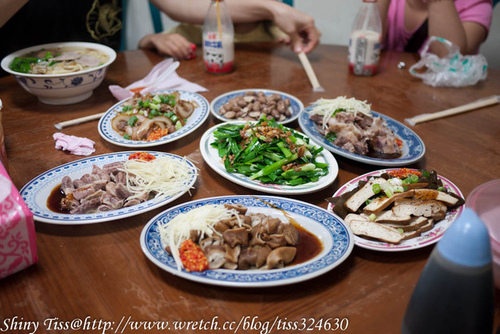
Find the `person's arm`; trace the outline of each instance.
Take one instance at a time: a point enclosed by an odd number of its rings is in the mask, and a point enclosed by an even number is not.
[[[383,30],[382,35],[382,40],[384,41],[387,35],[387,17],[389,6],[391,2],[391,0],[380,0],[376,2],[379,9],[381,20]]]
[[[254,0],[250,1],[234,0],[225,0],[229,9],[233,23],[249,23],[267,20],[271,20],[288,35],[290,36],[292,49],[296,52],[302,51],[307,52],[311,52],[319,42],[320,32],[315,26],[314,19],[310,16],[290,6],[274,0]],[[210,2],[209,0],[149,0],[157,7],[175,21],[202,25]]]
[[[481,43],[485,40],[487,34],[486,29],[478,23],[474,22],[462,22],[458,14],[453,0],[428,0],[428,26],[429,36],[438,36],[446,39],[459,46],[461,54],[471,54],[476,53]],[[443,52],[439,50],[431,50],[434,52]]]
[[[27,0],[4,0],[0,1],[0,28],[16,13],[29,1]]]
[[[150,34],[143,37],[140,41],[138,47],[142,49],[149,49],[154,50],[161,55],[165,55],[174,57],[181,60],[186,59],[191,59],[193,55],[195,49],[195,45],[189,42],[186,38],[179,34],[175,33],[158,33],[156,34]]]

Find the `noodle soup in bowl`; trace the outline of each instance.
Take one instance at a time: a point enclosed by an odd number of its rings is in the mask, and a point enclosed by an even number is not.
[[[116,58],[116,51],[104,45],[85,42],[62,42],[39,45],[23,49],[6,56],[1,62],[2,69],[11,74],[25,90],[34,95],[43,103],[57,105],[61,105],[77,103],[90,97],[95,89],[101,84],[108,70],[109,66]]]

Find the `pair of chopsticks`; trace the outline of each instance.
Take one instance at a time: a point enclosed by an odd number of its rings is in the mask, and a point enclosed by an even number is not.
[[[437,112],[433,113],[427,113],[423,114],[410,118],[406,118],[405,121],[408,124],[413,126],[419,123],[427,122],[433,120],[450,116],[481,108],[500,103],[500,95],[494,95],[489,97],[483,98],[467,104]]]
[[[309,61],[309,60],[304,52],[299,52],[298,56],[305,71],[313,88],[314,93],[315,92],[323,92],[325,91],[321,85],[320,85],[313,69]]]

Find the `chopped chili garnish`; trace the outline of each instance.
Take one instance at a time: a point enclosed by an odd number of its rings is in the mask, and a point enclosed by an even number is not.
[[[150,161],[155,159],[157,158],[153,155],[149,153],[145,152],[137,152],[130,154],[129,159],[130,160],[136,159],[139,160]]]
[[[409,169],[407,168],[403,168],[392,171],[390,171],[387,173],[391,176],[396,177],[401,179],[405,179],[406,178],[410,175],[417,175],[419,178],[422,174],[422,173],[418,171]]]
[[[147,138],[147,141],[152,141],[157,140],[163,137],[164,136],[168,135],[168,129],[159,129],[150,133]]]
[[[180,258],[182,263],[184,267],[187,271],[195,272],[199,272],[204,271],[208,269],[208,260],[203,252],[191,239],[186,239],[181,245],[179,251]]]
[[[140,93],[142,90],[146,88],[147,87],[136,87],[138,88],[134,88],[130,89],[131,92],[136,93]]]
[[[397,137],[395,141],[397,146],[402,149],[403,147],[403,141],[400,139],[398,138]]]

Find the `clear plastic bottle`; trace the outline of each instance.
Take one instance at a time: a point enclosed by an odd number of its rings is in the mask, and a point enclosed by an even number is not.
[[[350,37],[348,58],[349,60],[349,72],[356,75],[370,76],[374,74],[378,71],[378,66],[381,48],[382,28],[380,13],[377,4],[377,0],[363,0],[362,5],[354,21]]]
[[[234,67],[234,29],[231,17],[225,1],[221,0],[212,0],[205,18],[203,30],[203,56],[206,69],[209,73],[222,74],[228,73],[232,71]]]

